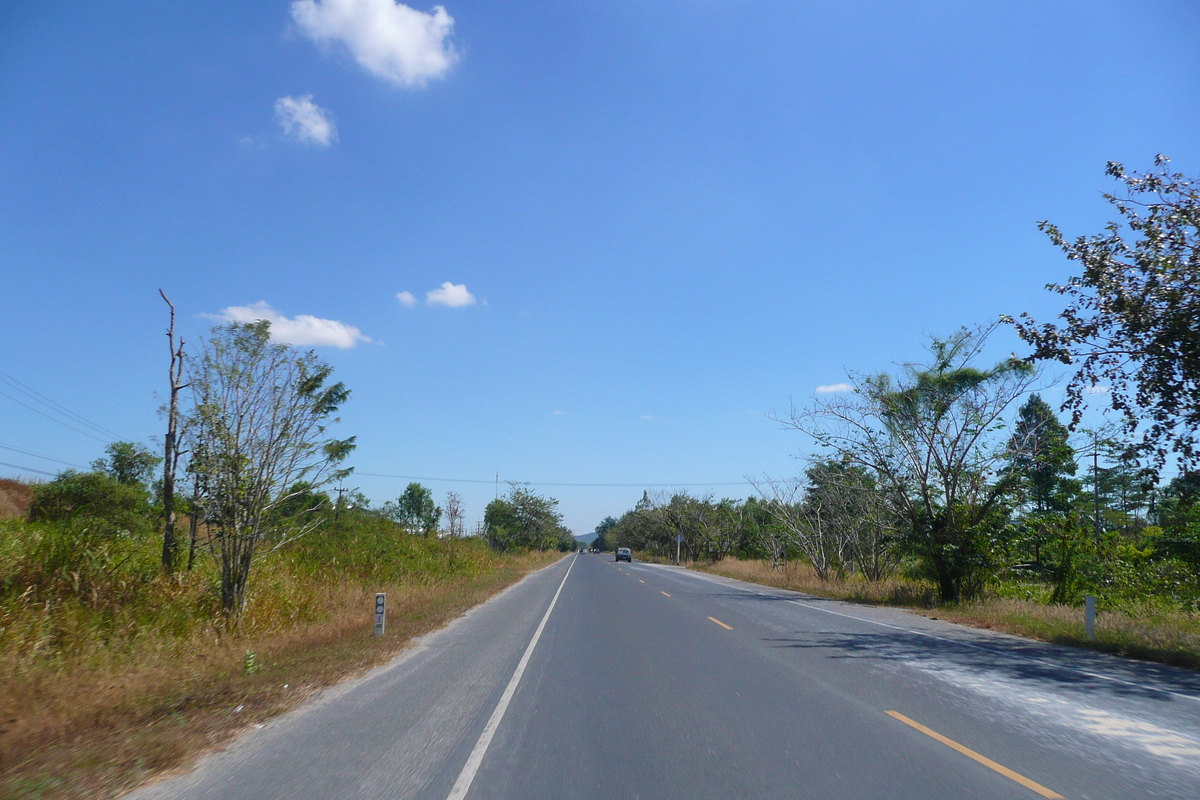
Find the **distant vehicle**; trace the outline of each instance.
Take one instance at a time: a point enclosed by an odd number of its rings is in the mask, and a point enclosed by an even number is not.
[[[620,547],[616,549],[615,560],[617,562],[623,561],[632,562],[632,556],[630,548]]]

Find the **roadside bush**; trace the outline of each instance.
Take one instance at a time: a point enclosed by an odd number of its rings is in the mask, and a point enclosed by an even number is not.
[[[123,483],[103,472],[81,473],[67,470],[52,481],[34,487],[32,503],[29,510],[29,520],[34,521],[58,521],[79,516],[104,519],[126,527],[135,527],[144,522],[151,511],[148,496],[144,488],[136,484]]]

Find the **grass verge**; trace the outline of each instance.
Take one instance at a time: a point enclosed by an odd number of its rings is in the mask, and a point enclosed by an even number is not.
[[[1147,603],[1143,608],[1098,611],[1095,640],[1086,638],[1082,608],[1060,605],[1048,605],[1029,600],[992,598],[966,603],[938,605],[933,587],[918,582],[895,579],[873,583],[854,578],[838,581],[820,581],[809,564],[789,564],[786,568],[775,570],[765,561],[726,558],[714,564],[692,564],[691,568],[736,579],[861,604],[901,607],[934,618],[1049,642],[1095,650],[1192,669],[1200,669],[1200,617]]]
[[[228,743],[240,732],[300,704],[315,691],[354,676],[395,656],[415,637],[439,628],[531,572],[558,559],[561,553],[534,553],[493,558],[484,566],[432,582],[408,580],[375,586],[389,595],[387,636],[371,637],[373,592],[352,583],[329,591],[318,619],[299,622],[290,628],[240,635],[208,630],[177,644],[166,640],[141,642],[131,650],[44,660],[9,661],[0,675],[0,796],[11,798],[108,798],[191,765],[200,754]]]

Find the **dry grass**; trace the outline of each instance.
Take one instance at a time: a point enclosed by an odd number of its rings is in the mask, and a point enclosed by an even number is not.
[[[390,595],[387,636],[371,637],[373,592],[353,585],[324,585],[316,603],[307,597],[305,608],[319,607],[319,618],[268,631],[230,634],[210,628],[181,640],[153,637],[41,660],[6,652],[0,679],[0,796],[16,798],[110,798],[164,773],[185,768],[204,752],[223,744],[245,728],[296,706],[312,693],[388,660],[408,645],[412,638],[436,629],[561,554],[535,553],[493,560],[486,568],[430,583],[415,581],[376,587]],[[258,610],[270,619],[288,615],[287,607]],[[277,588],[269,597],[288,597]]]
[[[32,485],[11,479],[0,478],[0,519],[12,519],[23,518],[27,515],[33,499],[33,489]]]
[[[772,569],[768,561],[726,558],[710,565],[699,563],[691,566],[695,568],[745,581],[847,601],[872,605],[884,605],[914,608],[932,608],[936,603],[936,593],[931,586],[895,578],[874,583],[866,581],[857,576],[840,581],[821,581],[810,564],[794,561],[779,569]]]
[[[1120,611],[1098,611],[1094,639],[1086,639],[1082,609],[1064,605],[1044,605],[1032,601],[1012,599],[990,599],[939,609],[939,618],[950,621],[1055,643],[1086,648],[1193,669],[1200,669],[1200,618],[1180,611],[1169,611],[1148,606],[1138,615]]]
[[[1167,610],[1148,604],[1136,613],[1100,610],[1097,615],[1095,639],[1089,640],[1085,634],[1082,609],[1069,606],[1043,604],[1028,600],[991,598],[975,602],[938,606],[933,588],[920,583],[896,579],[872,584],[857,578],[843,581],[820,581],[809,564],[791,564],[785,569],[773,570],[766,561],[725,559],[712,565],[692,565],[698,569],[742,580],[851,602],[909,608],[939,619],[1055,643],[1086,648],[1188,668],[1200,669],[1200,617],[1176,610]]]

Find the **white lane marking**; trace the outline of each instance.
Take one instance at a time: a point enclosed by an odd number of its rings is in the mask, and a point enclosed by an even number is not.
[[[560,594],[574,564],[573,559],[540,623],[526,649],[501,698],[483,730],[454,785],[447,796],[447,800],[464,800],[498,727],[514,694]]]
[[[1143,690],[1148,687],[1167,695],[1200,703],[1200,696],[1187,694],[1155,686],[1106,675],[1078,667],[1051,661],[1037,657],[1013,653],[923,631],[861,617],[785,598],[785,602],[806,608],[866,623],[926,637],[1011,658],[1021,659],[1048,667],[1067,670],[1093,678]],[[778,597],[778,595],[744,588],[736,584],[735,579],[719,579],[688,571],[685,575],[690,577],[711,582],[751,594],[764,597]],[[779,589],[779,593],[791,590]]]

